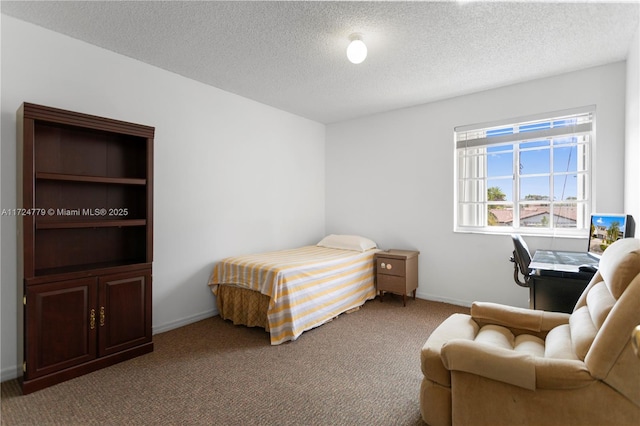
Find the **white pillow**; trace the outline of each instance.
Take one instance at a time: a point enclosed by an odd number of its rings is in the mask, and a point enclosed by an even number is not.
[[[371,249],[378,248],[375,242],[369,239],[355,235],[339,235],[331,234],[322,239],[317,245],[323,247],[341,249],[358,251],[363,252]]]

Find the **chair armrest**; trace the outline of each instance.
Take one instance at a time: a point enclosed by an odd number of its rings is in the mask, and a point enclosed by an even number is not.
[[[537,332],[546,332],[560,325],[568,323],[570,314],[522,308],[487,302],[473,302],[471,309],[471,315],[474,320],[480,324],[492,324],[504,326],[511,329],[516,329]]]
[[[462,371],[531,390],[536,390],[536,375],[535,366],[532,355],[468,340],[458,339],[453,339],[444,344],[441,350],[441,357],[444,367],[449,370]]]
[[[590,374],[584,363],[579,360],[556,359],[533,356],[525,353],[464,339],[453,339],[444,344],[441,350],[441,357],[444,367],[450,371],[461,371],[531,390],[540,389],[572,389],[581,388],[589,385],[595,380]]]
[[[580,360],[573,360],[549,358],[535,358],[536,370],[536,385],[538,389],[575,389],[587,386],[597,380],[591,375],[584,362]]]

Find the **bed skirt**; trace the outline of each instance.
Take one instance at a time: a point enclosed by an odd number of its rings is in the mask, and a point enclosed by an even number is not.
[[[219,285],[217,293],[217,305],[221,318],[232,321],[236,325],[244,325],[250,327],[260,327],[269,332],[269,327],[267,314],[270,298],[256,291],[231,285]]]

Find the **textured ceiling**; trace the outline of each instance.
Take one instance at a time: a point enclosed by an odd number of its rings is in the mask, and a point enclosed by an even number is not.
[[[21,19],[222,89],[319,122],[330,123],[617,61],[625,59],[633,36],[639,25],[640,5],[638,1],[614,2],[483,2],[479,1],[439,2],[252,2],[186,1],[152,2],[145,1],[75,2],[67,1],[23,2],[1,1],[1,13]],[[355,66],[347,61],[345,52],[352,32],[361,32],[370,52],[364,63]]]

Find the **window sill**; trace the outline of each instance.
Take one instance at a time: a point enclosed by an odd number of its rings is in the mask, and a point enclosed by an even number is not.
[[[581,239],[588,238],[589,229],[567,230],[546,230],[527,228],[521,228],[501,227],[498,229],[485,227],[483,228],[460,228],[454,229],[454,233],[467,234],[500,235],[518,234],[525,237],[527,236],[574,239]]]

